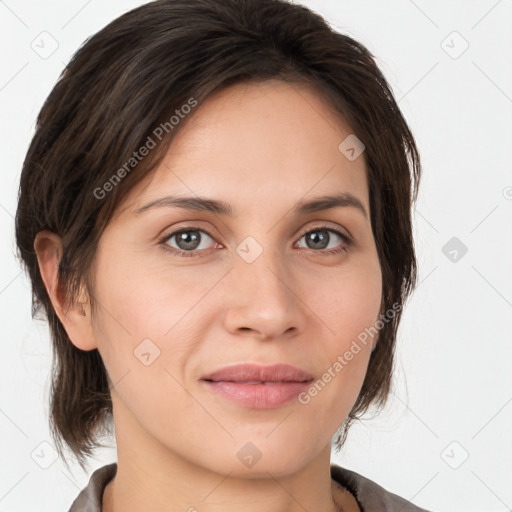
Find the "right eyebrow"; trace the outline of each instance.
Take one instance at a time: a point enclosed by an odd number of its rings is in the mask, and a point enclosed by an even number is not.
[[[200,211],[206,211],[222,215],[233,216],[231,205],[222,201],[198,197],[165,196],[159,199],[157,199],[135,210],[135,214],[140,214],[154,208],[165,207],[176,207],[189,210]]]

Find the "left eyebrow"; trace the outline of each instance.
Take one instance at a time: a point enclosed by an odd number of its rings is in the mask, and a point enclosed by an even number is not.
[[[193,211],[205,211],[221,215],[229,216],[233,216],[233,210],[230,204],[222,201],[207,198],[195,197],[166,196],[155,200],[137,209],[134,213],[138,215],[154,208],[167,207],[176,207]],[[361,201],[357,197],[350,193],[338,193],[340,194],[322,196],[309,200],[300,200],[292,209],[295,215],[299,215],[326,210],[338,207],[349,207],[354,208],[368,218],[367,212]]]
[[[308,201],[300,201],[294,206],[293,211],[297,214],[302,214],[321,211],[331,209],[337,207],[350,207],[354,208],[364,215],[365,218],[369,218],[367,212],[361,201],[357,197],[350,193],[338,193],[340,194],[322,196]]]

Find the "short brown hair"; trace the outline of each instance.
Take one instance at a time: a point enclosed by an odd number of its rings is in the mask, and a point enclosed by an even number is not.
[[[416,285],[416,261],[412,235],[411,207],[417,196],[421,167],[415,141],[386,81],[369,51],[354,39],[333,31],[322,17],[303,6],[280,0],[158,0],[137,8],[119,17],[85,42],[69,62],[38,115],[36,131],[23,164],[16,220],[16,243],[32,284],[33,316],[43,308],[49,321],[54,354],[50,403],[50,429],[61,458],[65,442],[82,466],[98,445],[98,435],[112,420],[112,405],[106,371],[98,350],[84,351],[74,347],[55,312],[41,278],[34,247],[35,234],[46,229],[62,237],[63,252],[59,267],[59,283],[68,304],[73,304],[82,285],[90,292],[91,308],[94,303],[89,271],[100,236],[120,202],[161,160],[175,134],[184,126],[183,122],[168,130],[156,148],[100,199],[95,191],[110,179],[159,126],[192,98],[200,105],[212,92],[237,82],[276,79],[314,84],[365,145],[372,227],[383,276],[382,312],[401,306]],[[393,370],[395,341],[402,308],[382,327],[360,394],[336,438],[338,450],[345,441],[349,426],[373,404],[383,407],[389,394]]]

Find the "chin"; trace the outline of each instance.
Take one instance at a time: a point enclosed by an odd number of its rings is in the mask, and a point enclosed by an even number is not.
[[[269,474],[275,477],[283,477],[295,473],[307,464],[309,460],[319,455],[315,450],[315,446],[306,439],[298,439],[294,442],[277,436],[273,439],[267,433],[259,438],[255,436],[246,436],[243,441],[239,438],[230,442],[228,447],[219,443],[216,450],[208,449],[209,469],[221,474],[230,474],[230,477],[249,479],[268,478]]]

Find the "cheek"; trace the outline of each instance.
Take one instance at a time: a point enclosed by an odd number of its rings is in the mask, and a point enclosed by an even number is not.
[[[364,338],[364,333],[375,324],[378,319],[382,300],[382,275],[376,253],[358,260],[354,257],[350,263],[330,273],[320,274],[312,276],[304,283],[304,290],[307,290],[308,303],[331,336],[326,336],[328,351],[333,355],[345,350],[351,341],[359,337]],[[368,345],[373,339],[368,335]]]
[[[140,339],[153,336],[160,338],[174,328],[211,285],[209,278],[195,279],[185,269],[173,268],[170,264],[165,265],[141,253],[126,251],[124,257],[114,258],[110,255],[114,252],[124,252],[116,250],[109,254],[105,251],[100,253],[96,267],[96,278],[98,294],[102,303],[105,322],[109,324],[115,323],[133,338]]]
[[[315,410],[314,415],[326,422],[332,422],[334,417],[342,421],[356,400],[362,386],[366,373],[374,339],[377,335],[375,328],[379,315],[382,296],[382,277],[379,263],[376,254],[371,259],[361,260],[361,264],[348,266],[326,279],[317,278],[307,283],[307,289],[315,291],[308,294],[310,305],[325,328],[322,344],[318,347],[323,353],[323,373],[309,391],[303,402],[308,403]]]
[[[200,281],[185,279],[185,273],[174,272],[172,277],[169,272],[135,260],[131,263],[108,264],[105,260],[97,273],[97,299],[101,304],[94,318],[94,325],[102,358],[120,401],[116,401],[118,407],[125,407],[150,430],[152,425],[159,425],[166,429],[167,435],[176,435],[185,428],[191,430],[197,427],[185,420],[181,423],[172,421],[168,411],[179,410],[182,418],[193,418],[201,415],[201,411],[182,386],[187,359],[200,343],[203,336],[202,326],[208,323],[204,310],[198,302],[216,282],[213,278]],[[197,316],[196,312],[202,312],[201,319]]]
[[[201,300],[217,283],[218,275],[205,276],[198,266],[198,276],[192,275],[189,268],[175,269],[171,272],[170,267],[152,263],[137,257],[122,259],[106,258],[100,253],[95,270],[96,298],[98,303],[97,314],[93,315],[94,328],[98,341],[100,352],[111,377],[114,382],[128,372],[148,371],[146,367],[172,368],[179,373],[188,356],[200,342],[206,327],[211,321],[207,311],[202,307]],[[196,315],[199,310],[202,316]]]

